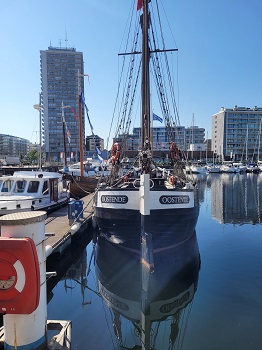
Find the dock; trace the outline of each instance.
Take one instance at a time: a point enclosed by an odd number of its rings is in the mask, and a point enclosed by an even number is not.
[[[63,253],[64,250],[71,244],[71,240],[74,235],[83,233],[88,227],[92,225],[93,205],[93,201],[94,193],[91,193],[81,199],[83,202],[83,215],[74,221],[68,219],[68,206],[64,207],[48,215],[48,216],[45,222],[46,242],[46,246],[52,246],[52,254],[58,255]]]

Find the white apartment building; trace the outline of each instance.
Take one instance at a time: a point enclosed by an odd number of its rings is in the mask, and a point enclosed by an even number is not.
[[[212,116],[212,150],[220,160],[255,161],[259,160],[261,153],[261,144],[260,140],[261,132],[262,108],[256,106],[253,108],[240,107],[236,106],[233,108],[226,108],[222,107],[219,112]]]

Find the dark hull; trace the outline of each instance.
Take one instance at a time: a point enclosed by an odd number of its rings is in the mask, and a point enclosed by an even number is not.
[[[117,246],[112,244],[101,237],[98,241],[96,255],[96,271],[98,279],[100,283],[100,291],[107,304],[114,309],[127,318],[136,321],[140,320],[141,312],[141,298],[143,294],[141,289],[143,284],[141,271],[143,268],[140,262],[140,256],[132,253],[127,252]],[[200,256],[198,244],[195,230],[189,240],[185,243],[163,252],[154,253],[154,271],[149,274],[147,293],[147,300],[151,303],[150,312],[150,321],[164,319],[170,314],[174,314],[175,310],[171,308],[169,313],[161,312],[161,305],[175,305],[174,301],[174,297],[183,295],[184,291],[188,296],[188,290],[193,286],[193,293],[197,290],[198,277],[200,266]],[[191,301],[193,294],[190,299],[189,296],[184,306]],[[168,303],[169,300],[173,300],[172,304]]]
[[[197,223],[199,212],[199,207],[197,206],[193,208],[172,210],[152,210],[150,214],[150,233],[152,234],[153,246],[154,251],[158,251],[175,246],[188,240],[193,234]],[[121,209],[117,211],[113,209],[96,208],[95,211],[96,222],[102,233],[107,239],[113,243],[117,243],[124,247],[140,251],[141,233],[141,216],[139,211]]]
[[[98,180],[99,179],[94,176],[87,177],[81,176],[75,176],[68,174],[64,174],[64,179],[69,180],[70,180],[69,188],[71,197],[78,199],[83,197],[90,193],[94,192],[97,186]]]

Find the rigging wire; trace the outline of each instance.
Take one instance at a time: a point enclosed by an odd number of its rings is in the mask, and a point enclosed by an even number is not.
[[[118,101],[118,97],[120,92],[121,83],[123,74],[124,62],[123,60],[123,62],[119,80],[117,91],[117,94],[114,107],[110,125],[109,132],[107,139],[106,145],[106,149],[109,149],[109,140],[111,133],[112,129]],[[127,30],[128,22],[129,24],[128,33],[127,37],[131,36],[130,35],[131,25],[134,11],[133,10],[133,4],[131,4],[130,7],[129,13],[127,18],[131,18],[129,23],[127,20],[126,23],[126,27],[123,33],[122,40],[120,45],[120,49],[121,48],[123,40],[124,40],[125,34]],[[125,50],[127,49],[128,39],[126,42],[126,46]]]

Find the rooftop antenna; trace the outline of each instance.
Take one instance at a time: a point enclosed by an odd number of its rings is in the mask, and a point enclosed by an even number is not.
[[[65,28],[65,37],[66,49],[67,47],[68,40],[67,35],[67,31]]]

